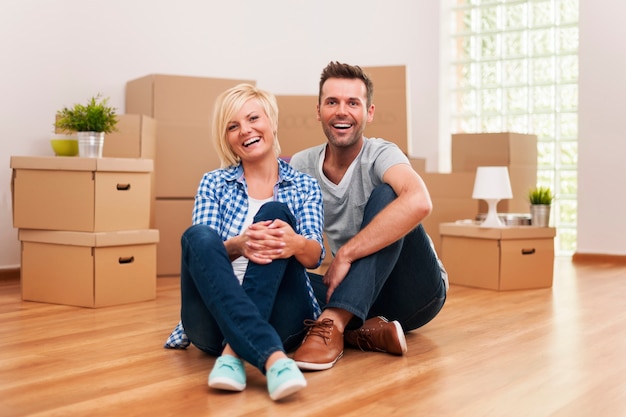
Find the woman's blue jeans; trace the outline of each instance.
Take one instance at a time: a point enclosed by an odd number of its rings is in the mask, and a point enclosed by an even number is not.
[[[381,315],[390,320],[398,320],[406,332],[422,326],[434,318],[445,304],[446,290],[438,260],[429,238],[420,224],[407,235],[378,252],[353,262],[346,277],[334,291],[328,304],[325,305],[327,287],[323,284],[321,275],[310,274],[311,283],[321,307],[326,308],[332,307],[346,310],[354,314],[353,320],[349,323],[348,328],[359,328],[367,318]],[[364,216],[361,228],[365,227],[383,208],[397,197],[390,185],[382,184],[373,191],[364,210]]]
[[[305,269],[294,257],[276,260],[266,265],[249,262],[242,286],[235,275],[223,241],[216,231],[205,225],[193,225],[186,230],[181,238],[182,252],[181,279],[181,318],[186,334],[195,346],[211,355],[220,355],[226,343],[243,359],[264,372],[265,363],[270,355],[277,351],[287,351],[299,346],[306,332],[303,320],[314,318],[314,308],[306,283],[307,278]],[[255,217],[254,221],[281,219],[289,223],[295,229],[295,218],[284,203],[270,202],[263,205]]]

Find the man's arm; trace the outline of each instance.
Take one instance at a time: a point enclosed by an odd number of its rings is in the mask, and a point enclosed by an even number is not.
[[[386,207],[362,230],[339,249],[324,277],[325,284],[329,287],[328,298],[347,274],[352,262],[376,252],[403,237],[416,227],[432,211],[432,203],[427,188],[420,176],[407,164],[398,164],[389,168],[383,176],[383,181],[391,186],[398,197]]]
[[[383,181],[391,186],[398,197],[380,212],[369,224],[343,246],[339,251],[351,262],[371,254],[385,247],[401,238],[415,228],[432,211],[432,205],[428,191],[421,177],[407,164],[398,164],[388,168],[383,177]]]

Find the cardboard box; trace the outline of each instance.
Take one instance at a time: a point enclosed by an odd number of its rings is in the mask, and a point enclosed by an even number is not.
[[[229,88],[241,83],[257,84],[251,80],[227,79],[155,74],[128,81],[126,87],[126,113],[149,115],[157,121],[155,169],[155,192],[157,198],[194,198],[201,177],[205,172],[218,168],[220,163],[214,148],[211,130],[214,105],[216,97]]]
[[[436,251],[440,254],[442,249],[439,228],[442,223],[453,222],[466,219],[470,220],[476,217],[477,201],[470,198],[431,197],[433,208],[432,213],[421,222],[427,234],[431,237]]]
[[[281,147],[281,156],[290,157],[297,152],[326,142],[326,138],[324,134],[320,123],[317,119],[317,96],[289,96],[284,95],[276,97],[279,109],[278,136]]]
[[[156,139],[157,127],[156,120],[148,116],[143,115],[123,114],[118,116],[117,131],[106,134],[103,151],[103,157],[124,158],[142,158],[155,160],[156,154]],[[155,171],[153,170],[151,174],[151,211],[150,227],[154,227],[154,201],[156,197],[156,186]]]
[[[192,212],[194,204],[194,199],[157,199],[155,216],[156,222],[156,226],[160,233],[160,240],[157,246],[157,276],[163,276],[180,275],[181,261],[181,245],[180,241],[183,233],[191,224],[192,220]]]
[[[441,251],[439,228],[439,224],[447,222],[452,222],[463,219],[473,219],[477,215],[478,205],[478,201],[472,198],[473,186],[475,177],[475,173],[469,172],[461,172],[457,173],[420,173],[429,191],[433,207],[431,214],[422,221],[422,225],[431,238],[437,252]]]
[[[210,125],[207,121],[196,123],[167,121],[158,123],[156,158],[155,162],[156,198],[194,198],[200,181],[205,172],[220,168],[220,162],[211,138]]]
[[[113,158],[24,157],[12,156],[9,164],[13,170],[12,182],[13,206],[13,224],[14,228],[95,232],[149,228],[150,218],[150,204],[151,174],[154,161],[147,159]]]
[[[157,74],[153,74],[129,81],[126,83],[125,112],[131,114],[141,114],[149,116],[155,119],[159,122],[163,121],[190,122],[210,122],[212,118],[215,99],[221,93],[229,88],[241,83],[257,84],[251,80],[229,79]]]
[[[427,187],[431,197],[464,198],[471,198],[472,196],[475,177],[475,172],[438,173],[428,173],[422,172],[420,175]],[[476,205],[479,203],[475,200]]]
[[[426,159],[424,158],[413,158],[409,157],[409,159],[410,163],[414,170],[420,174],[425,173],[426,171]]]
[[[407,72],[405,66],[380,66],[376,67],[362,67],[371,79],[374,85],[373,103],[375,107],[374,120],[365,127],[364,136],[371,138],[382,138],[396,144],[406,155],[410,155],[409,148],[410,128],[408,114]]]
[[[496,290],[510,290],[544,288],[552,286],[554,264],[554,243],[555,229],[546,227],[512,226],[501,228],[483,228],[477,225],[467,224],[444,223],[440,225],[441,243],[441,259],[449,275],[449,282],[453,284]]]
[[[513,133],[477,133],[475,134],[453,134],[451,146],[452,161],[452,172],[465,172],[470,171],[475,172],[478,166],[506,166],[523,165],[537,169],[537,139],[536,135]]]
[[[156,120],[148,116],[135,114],[120,114],[118,118],[117,131],[106,134],[104,143],[103,152],[103,157],[124,158],[142,158],[155,160],[156,154],[156,141],[157,127]]]
[[[93,233],[83,232],[49,231],[20,229],[18,236],[22,246],[21,259],[21,283],[23,300],[87,307],[101,307],[156,299],[156,243],[158,239],[158,230],[141,230]]]

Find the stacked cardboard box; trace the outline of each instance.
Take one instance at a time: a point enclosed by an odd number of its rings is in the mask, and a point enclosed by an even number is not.
[[[431,238],[438,253],[441,253],[441,247],[439,231],[439,225],[442,223],[464,219],[471,219],[475,217],[477,213],[477,201],[472,198],[472,194],[475,176],[475,173],[469,172],[460,172],[456,173],[420,173],[429,191],[433,206],[431,214],[422,221],[422,225]]]
[[[219,168],[220,163],[214,149],[211,136],[212,114],[216,97],[225,90],[240,83],[256,84],[256,81],[231,79],[154,74],[128,81],[126,87],[126,113],[144,115],[153,119],[157,122],[154,172],[156,197],[154,218],[155,226],[160,232],[160,241],[157,247],[157,273],[160,276],[180,274],[180,236],[191,223],[193,200],[200,180],[205,172]]]
[[[12,170],[13,226],[19,229],[18,236],[21,243],[21,275],[22,299],[27,300],[90,307],[98,307],[154,299],[156,295],[156,246],[159,231],[149,228],[151,177],[154,162],[150,159],[112,158],[13,157],[10,163]]]
[[[529,213],[529,205],[527,195],[529,190],[537,184],[537,135],[504,132],[498,133],[452,134],[452,172],[476,172],[476,168],[480,166],[504,166],[508,167],[513,195],[513,199],[501,200],[498,204],[498,213]],[[487,213],[487,204],[482,200],[479,204],[479,213]]]
[[[149,116],[132,114],[120,114],[118,118],[117,131],[106,134],[103,150],[103,157],[120,158],[135,158],[155,160],[156,156],[156,134],[157,128],[156,121]],[[156,184],[154,170],[151,171],[150,195],[151,206],[150,213],[150,227],[155,228],[155,216]]]
[[[435,244],[436,249],[441,252],[439,224],[465,219],[474,220],[479,214],[488,212],[485,201],[472,199],[472,195],[476,168],[480,166],[506,166],[509,171],[513,195],[513,199],[501,200],[498,205],[498,213],[528,213],[527,191],[537,182],[537,137],[533,135],[504,132],[503,133],[453,134],[451,143],[452,173],[420,173],[428,188],[433,202],[433,213],[422,222]]]

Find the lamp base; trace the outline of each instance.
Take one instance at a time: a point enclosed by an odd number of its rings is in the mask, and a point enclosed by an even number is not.
[[[484,199],[488,204],[488,212],[486,217],[484,221],[480,225],[480,227],[484,227],[499,228],[505,227],[505,225],[500,219],[497,213],[497,204],[499,201],[499,199]]]

